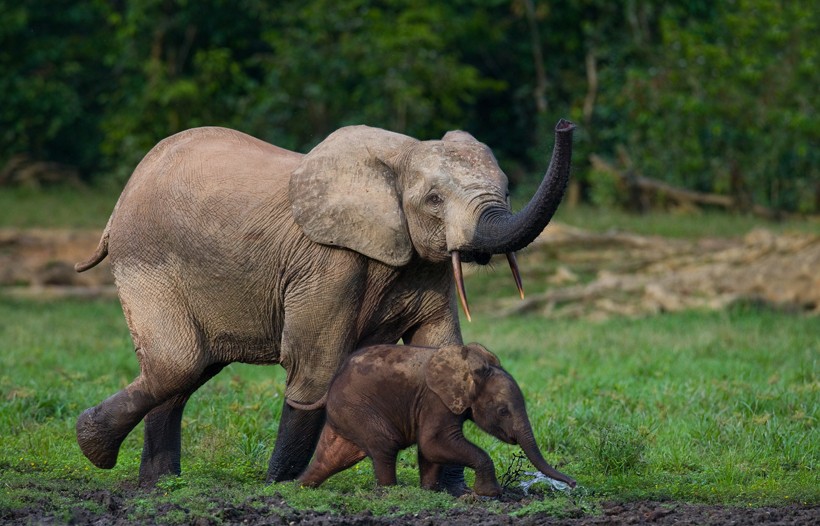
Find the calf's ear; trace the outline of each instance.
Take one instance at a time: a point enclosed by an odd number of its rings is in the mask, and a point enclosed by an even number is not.
[[[425,379],[428,386],[442,401],[453,414],[461,414],[469,408],[475,399],[482,378],[486,376],[483,372],[494,366],[500,365],[496,356],[481,345],[473,343],[466,346],[462,345],[455,345],[441,348],[434,353],[426,366]]]

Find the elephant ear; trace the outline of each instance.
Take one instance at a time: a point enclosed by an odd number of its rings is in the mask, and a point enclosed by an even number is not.
[[[497,367],[501,364],[495,355],[479,344],[472,343],[468,345],[456,345],[441,348],[434,353],[427,364],[425,372],[425,379],[428,386],[454,414],[461,414],[471,406],[476,397],[481,380],[486,376],[493,366]]]
[[[292,175],[289,190],[293,216],[308,238],[320,244],[344,247],[392,266],[401,266],[408,263],[412,255],[412,245],[397,186],[397,176],[383,159],[392,159],[403,147],[416,140],[403,135],[365,126],[351,126],[337,130],[307,154]]]
[[[465,142],[478,143],[477,139],[467,132],[459,130],[453,130],[448,132],[443,136],[442,140],[448,142]]]

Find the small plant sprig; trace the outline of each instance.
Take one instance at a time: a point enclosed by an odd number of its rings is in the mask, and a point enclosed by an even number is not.
[[[500,478],[500,484],[505,492],[513,489],[520,491],[522,481],[526,475],[525,467],[528,460],[525,455],[516,452],[510,462],[506,467],[504,472]]]

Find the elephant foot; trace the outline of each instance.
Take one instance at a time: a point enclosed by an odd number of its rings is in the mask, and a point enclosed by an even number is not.
[[[447,465],[442,467],[439,476],[438,487],[455,497],[459,497],[471,493],[470,489],[466,484],[464,477],[464,468],[461,466]]]
[[[325,417],[324,409],[307,411],[294,409],[288,403],[284,402],[279,428],[279,432],[269,464],[267,476],[267,483],[295,480],[305,469],[309,464],[324,425]]]
[[[177,476],[181,474],[181,469],[179,457],[174,455],[170,452],[164,452],[159,454],[154,454],[151,458],[147,458],[144,453],[141,461],[139,473],[139,485],[145,488],[154,487],[161,477],[168,475],[172,475]]]
[[[296,479],[305,469],[309,463],[310,458],[304,459],[300,458],[290,459],[277,458],[275,454],[270,462],[266,480],[268,483],[289,481]]]
[[[475,484],[474,490],[475,494],[485,497],[499,497],[502,493],[502,489],[500,485],[494,481],[490,482],[485,482],[477,480]]]
[[[103,469],[111,469],[116,465],[119,449],[125,436],[118,436],[107,422],[103,415],[99,415],[98,407],[93,407],[86,410],[79,416],[76,427],[77,440],[83,454],[97,467]]]

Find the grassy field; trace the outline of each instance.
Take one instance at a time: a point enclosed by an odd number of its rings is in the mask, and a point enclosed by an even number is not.
[[[635,319],[615,318],[605,321],[544,319],[536,317],[495,318],[487,298],[514,291],[506,269],[476,271],[467,279],[475,322],[464,325],[465,340],[482,342],[495,352],[522,386],[536,433],[549,462],[579,480],[579,487],[568,496],[533,485],[534,498],[524,500],[514,513],[593,511],[601,500],[669,500],[749,506],[820,503],[820,323],[817,319],[743,304],[725,312],[688,312]],[[76,506],[100,512],[106,505],[99,495],[132,488],[137,478],[142,440],[141,425],[125,442],[114,470],[97,470],[80,453],[73,430],[78,414],[126,385],[137,374],[137,363],[118,302],[69,300],[47,302],[6,298],[0,293],[0,522],[7,511],[32,506],[44,507],[66,521]],[[275,494],[296,508],[387,514],[470,506],[509,511],[497,501],[466,502],[419,489],[414,450],[401,454],[398,488],[376,489],[369,461],[334,477],[316,491],[289,484],[264,485],[264,475],[276,435],[284,387],[283,369],[233,364],[198,391],[189,404],[183,426],[183,477],[164,479],[156,493],[126,491],[131,518],[177,524],[214,516],[215,499],[246,504]],[[62,190],[39,192],[0,189],[0,227],[103,227],[120,190]],[[619,212],[563,208],[557,219],[595,232],[613,229],[678,237],[742,235],[761,223],[753,218],[706,214],[632,217]],[[468,435],[494,458],[499,477],[516,487],[532,468],[519,460],[518,451],[469,426]],[[791,222],[761,225],[774,230],[817,230],[817,223]]]
[[[465,338],[483,342],[501,356],[503,365],[518,379],[527,399],[534,428],[549,461],[578,479],[580,486],[570,497],[546,492],[517,512],[560,511],[570,507],[592,510],[600,499],[667,499],[744,505],[820,503],[818,402],[820,389],[820,326],[816,319],[739,307],[726,313],[685,313],[634,320],[618,319],[602,322],[518,318],[467,324]],[[93,508],[100,505],[77,495],[115,489],[136,481],[141,447],[140,427],[125,441],[117,466],[109,472],[96,469],[82,457],[74,438],[75,416],[130,382],[138,368],[118,304],[111,301],[37,301],[0,300],[0,435],[0,511],[45,502],[59,514],[77,505]],[[164,480],[159,493],[140,497],[134,519],[156,516],[169,523],[209,515],[215,486],[223,497],[243,502],[253,496],[279,494],[292,506],[326,510],[340,503],[347,512],[369,509],[378,514],[464,506],[464,502],[419,489],[413,451],[402,454],[399,487],[386,492],[376,489],[368,461],[335,477],[318,490],[301,489],[292,484],[263,485],[266,463],[274,442],[284,386],[284,372],[278,367],[232,365],[199,391],[188,406],[183,433],[183,477]],[[517,469],[517,451],[470,426],[469,436],[493,456],[500,477]],[[164,517],[162,503],[184,503],[187,513],[175,508]],[[495,502],[477,504],[493,508]]]

